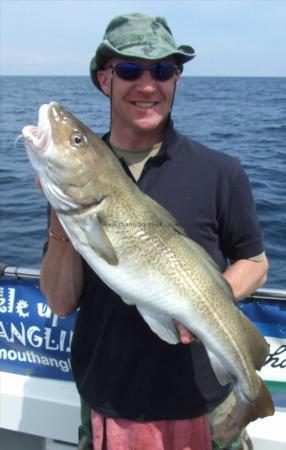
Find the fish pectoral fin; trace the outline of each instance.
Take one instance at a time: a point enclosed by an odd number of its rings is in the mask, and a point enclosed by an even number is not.
[[[158,336],[164,341],[170,344],[176,344],[180,342],[180,338],[175,325],[173,319],[166,315],[155,313],[153,310],[141,307],[142,306],[137,306],[138,311],[154,333]]]
[[[242,312],[238,310],[240,316],[247,340],[248,347],[253,364],[256,370],[260,370],[262,367],[268,354],[269,354],[270,347],[263,335],[257,330],[255,326]]]
[[[221,385],[225,385],[233,381],[233,378],[230,373],[226,371],[226,369],[223,365],[222,363],[212,351],[206,348],[207,352],[211,365],[216,377]]]
[[[111,243],[97,217],[93,216],[86,219],[85,223],[87,235],[87,239],[89,244],[96,254],[106,261],[109,265],[118,265],[118,258],[114,249]]]

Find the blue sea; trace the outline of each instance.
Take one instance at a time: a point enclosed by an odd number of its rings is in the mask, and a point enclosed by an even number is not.
[[[286,289],[286,78],[261,78],[183,77],[177,90],[173,111],[173,118],[177,129],[190,137],[216,149],[239,158],[250,179],[261,225],[264,233],[265,248],[270,261],[270,269],[267,287]],[[1,77],[0,158],[0,213],[1,217],[0,238],[0,262],[11,266],[39,267],[41,261],[42,249],[46,236],[46,201],[34,181],[35,174],[28,160],[22,139],[14,143],[25,125],[37,123],[38,109],[41,104],[55,100],[61,103],[87,125],[100,134],[104,133],[109,127],[109,108],[107,100],[94,88],[88,77]]]

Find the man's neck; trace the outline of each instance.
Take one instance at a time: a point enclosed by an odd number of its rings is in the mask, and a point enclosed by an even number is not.
[[[132,150],[137,149],[138,151],[143,150],[150,148],[159,143],[162,142],[164,133],[166,126],[160,130],[154,130],[148,131],[142,130],[141,132],[135,133],[133,129],[130,133],[128,129],[122,130],[116,130],[116,127],[112,127],[110,135],[110,143],[115,147],[128,150],[128,149]]]

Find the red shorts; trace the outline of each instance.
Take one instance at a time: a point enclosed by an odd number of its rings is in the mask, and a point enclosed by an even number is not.
[[[92,410],[92,420],[93,442],[94,450],[211,450],[211,442],[209,422],[207,415],[192,419],[182,420],[170,420],[140,423],[122,419],[104,418]]]

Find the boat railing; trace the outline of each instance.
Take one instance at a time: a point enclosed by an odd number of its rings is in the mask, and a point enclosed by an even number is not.
[[[0,277],[3,276],[16,278],[21,279],[40,279],[40,268],[32,268],[12,266],[5,265],[0,263]],[[276,301],[279,300],[286,301],[286,289],[263,288],[259,288],[248,297],[254,300],[259,299],[264,299]]]
[[[16,278],[27,279],[33,278],[34,279],[39,279],[40,277],[40,269],[38,268],[31,268],[12,266],[6,265],[2,263],[0,263],[0,276],[4,276]]]
[[[250,295],[250,298],[255,299],[253,300],[258,299],[273,300],[277,301],[278,300],[286,301],[286,289],[280,289],[264,288],[260,288]]]

